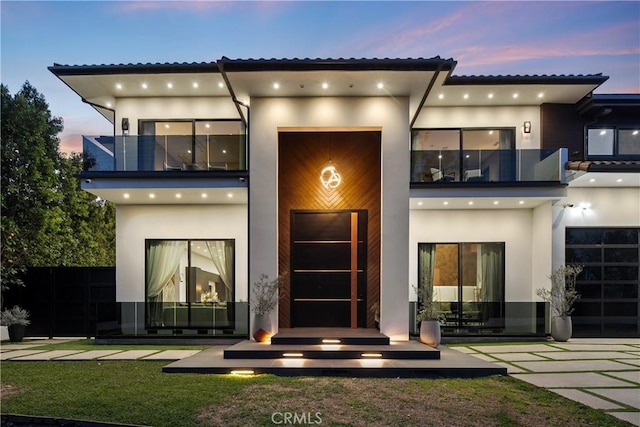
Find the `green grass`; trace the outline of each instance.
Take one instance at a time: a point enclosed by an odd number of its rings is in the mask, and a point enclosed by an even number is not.
[[[12,413],[160,426],[193,426],[202,425],[249,426],[272,425],[273,413],[320,414],[322,425],[359,426],[576,426],[629,426],[623,422],[600,411],[563,398],[551,392],[511,378],[498,376],[478,379],[375,379],[316,377],[277,377],[270,375],[239,377],[224,375],[166,374],[160,370],[167,363],[150,361],[34,362],[9,362],[1,362],[2,413]]]

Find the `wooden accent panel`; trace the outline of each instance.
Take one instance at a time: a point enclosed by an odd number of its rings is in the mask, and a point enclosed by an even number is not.
[[[569,160],[582,160],[586,158],[584,154],[584,127],[585,121],[578,116],[575,105],[570,104],[543,104],[541,108],[541,148],[546,149],[568,148],[568,156]]]
[[[357,212],[352,212],[351,215],[351,286],[351,303],[350,301],[351,309],[351,328],[357,328],[358,324],[357,300],[358,298],[358,216]]]
[[[367,234],[367,303],[369,307],[374,303],[379,301],[380,289],[381,177],[381,131],[345,132],[315,132],[281,132],[279,136],[278,157],[278,227],[279,273],[290,272],[290,213],[291,209],[330,210],[366,209],[368,213]],[[342,184],[337,188],[329,190],[323,187],[320,180],[320,170],[329,163],[329,158],[342,176]],[[284,286],[284,295],[279,304],[279,327],[286,328],[291,327],[290,308],[290,289],[288,281]],[[373,313],[367,309],[367,327],[374,327]]]

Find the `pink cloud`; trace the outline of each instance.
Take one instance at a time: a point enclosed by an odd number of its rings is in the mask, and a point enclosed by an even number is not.
[[[116,2],[116,6],[119,11],[128,12],[162,10],[166,10],[170,9],[197,12],[212,10],[228,9],[233,6],[233,1],[227,1],[191,0],[193,1],[136,1]]]

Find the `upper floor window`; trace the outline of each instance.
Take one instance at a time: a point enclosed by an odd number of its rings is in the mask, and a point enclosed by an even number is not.
[[[587,156],[592,159],[604,157],[609,158],[618,158],[623,159],[628,158],[640,158],[640,130],[631,128],[601,127],[599,128],[591,128],[587,130]]]

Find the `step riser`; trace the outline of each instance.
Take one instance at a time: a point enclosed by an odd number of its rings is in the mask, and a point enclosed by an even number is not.
[[[340,350],[330,351],[332,350],[325,351],[321,350],[315,351],[303,351],[303,359],[360,359],[369,360],[392,359],[415,360],[436,360],[440,358],[440,351],[434,351],[427,352],[421,351],[373,351],[371,352],[381,354],[381,357],[362,357],[363,351]],[[228,359],[301,359],[298,357],[284,357],[282,351],[261,350],[257,351],[231,350],[225,350],[223,358]]]
[[[321,345],[327,343],[323,343],[323,340],[328,338],[308,337],[278,337],[277,335],[271,338],[271,344],[278,345]],[[340,337],[335,339],[340,339],[340,344],[345,345],[389,345],[390,341],[388,337]]]

